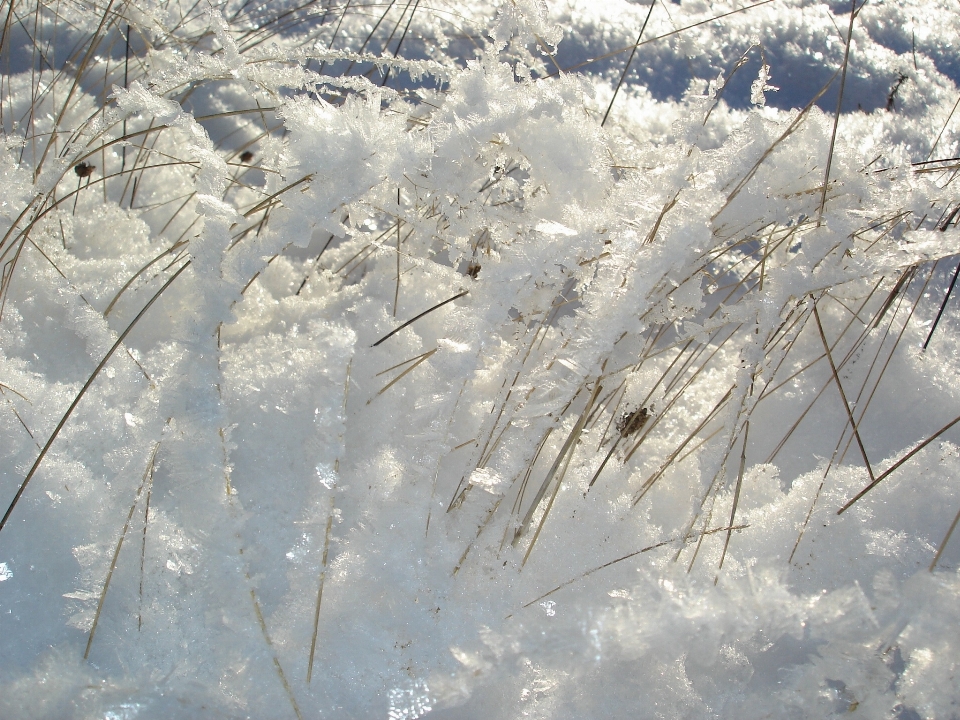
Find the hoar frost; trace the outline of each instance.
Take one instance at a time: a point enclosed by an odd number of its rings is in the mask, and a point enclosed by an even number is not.
[[[947,296],[956,251],[955,128],[951,118],[960,72],[948,40],[959,27],[954,6],[912,3],[863,6],[855,17],[841,117],[832,118],[849,17],[827,5],[515,1],[491,8],[448,3],[359,6],[226,3],[200,11],[157,1],[96,14],[75,6],[20,8],[3,41],[0,243],[0,489],[10,504],[0,527],[1,714],[5,717],[596,717],[954,717],[958,712],[957,574],[958,541],[945,541],[960,505],[955,441],[957,317]]]

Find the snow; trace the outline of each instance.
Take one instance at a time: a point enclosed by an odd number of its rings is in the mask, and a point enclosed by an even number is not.
[[[6,718],[354,717],[949,718],[960,716],[959,539],[947,540],[960,510],[957,358],[960,329],[950,288],[956,263],[957,29],[956,6],[933,1],[865,4],[854,18],[840,114],[834,118],[850,19],[849,5],[785,0],[755,4],[513,0],[491,7],[449,2],[363,6],[228,3],[207,7],[151,0],[116,11],[38,6],[7,26],[2,44],[0,182],[0,493],[7,513],[0,525],[0,715]]]

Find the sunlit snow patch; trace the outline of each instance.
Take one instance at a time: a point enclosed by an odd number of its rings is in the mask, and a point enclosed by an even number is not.
[[[536,230],[542,233],[552,235],[556,235],[573,236],[577,234],[577,231],[556,222],[548,221],[542,221],[536,225]]]
[[[424,681],[416,681],[405,687],[392,688],[388,694],[389,703],[388,720],[414,720],[432,711],[432,701],[429,694],[429,689]]]

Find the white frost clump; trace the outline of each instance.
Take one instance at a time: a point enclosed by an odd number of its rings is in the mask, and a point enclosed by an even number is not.
[[[0,496],[7,499],[0,535],[0,717],[354,717],[956,717],[960,548],[946,539],[960,505],[955,358],[960,335],[948,289],[956,263],[955,106],[960,67],[944,38],[960,29],[955,12],[920,4],[865,6],[857,15],[842,116],[836,122],[812,101],[842,62],[844,16],[796,1],[752,6],[509,1],[494,9],[455,3],[360,6],[227,3],[202,11],[156,0],[97,15],[77,6],[35,7],[6,28],[0,89]]]
[[[769,84],[770,77],[770,67],[764,62],[761,66],[757,79],[751,84],[750,100],[752,104],[763,107],[766,103],[765,93],[771,91],[776,91],[780,89]]]

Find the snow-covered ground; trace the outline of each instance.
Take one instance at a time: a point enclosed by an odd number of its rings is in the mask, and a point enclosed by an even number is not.
[[[960,317],[949,293],[957,268],[960,11],[945,1],[850,4],[784,0],[749,3],[506,0],[497,6],[443,1],[98,2],[5,3],[0,56],[0,303],[0,717],[7,718],[695,718],[960,718],[960,537],[948,538],[960,512]]]

